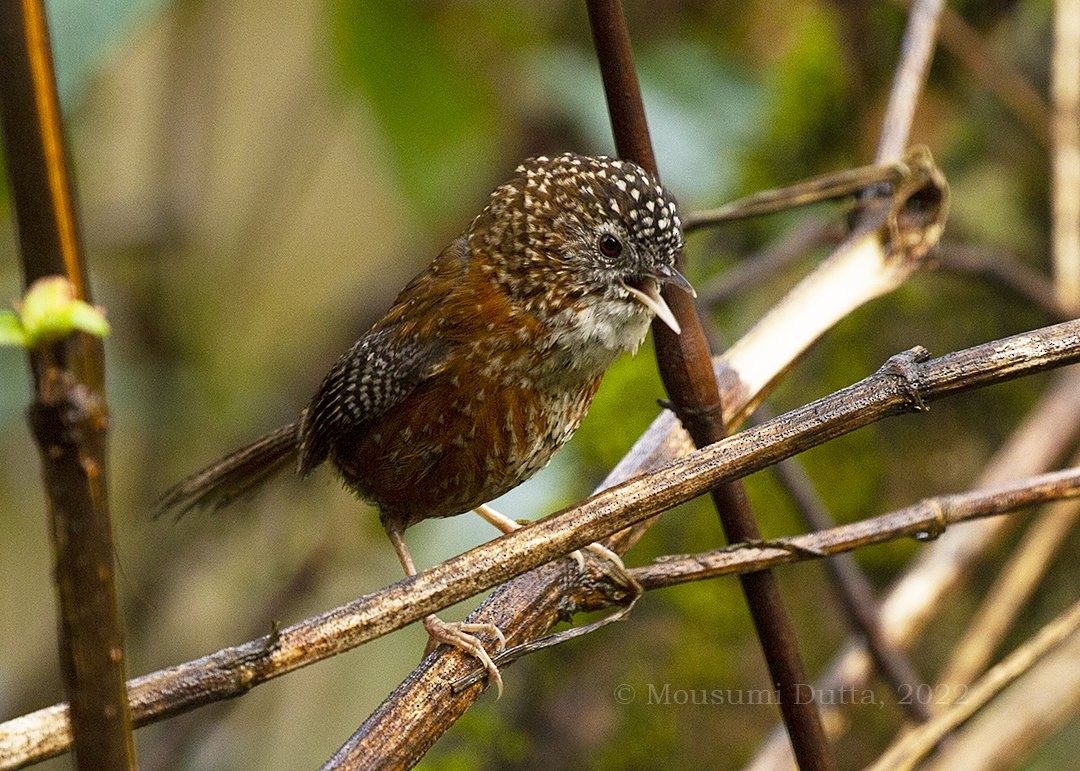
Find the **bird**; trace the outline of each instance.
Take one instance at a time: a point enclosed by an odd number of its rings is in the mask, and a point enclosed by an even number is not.
[[[547,464],[578,428],[608,367],[623,353],[635,354],[655,316],[678,334],[681,328],[659,290],[667,284],[694,291],[675,265],[684,240],[676,201],[657,179],[635,162],[608,157],[565,153],[529,158],[492,192],[486,205],[465,230],[401,291],[389,309],[337,360],[297,419],[181,480],[158,499],[156,513],[222,508],[291,466],[301,478],[328,461],[347,488],[374,505],[407,577],[418,572],[403,536],[407,527],[429,518],[454,516],[474,509],[493,522],[487,503],[525,481]],[[476,656],[501,694],[501,675],[477,634],[490,634],[501,649],[506,641],[495,625],[443,621],[433,614],[422,620],[433,644],[447,643]],[[517,526],[504,520],[504,531]]]

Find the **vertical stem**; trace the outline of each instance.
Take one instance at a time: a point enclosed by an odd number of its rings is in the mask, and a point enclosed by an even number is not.
[[[105,465],[108,412],[103,392],[103,350],[99,340],[79,333],[69,339],[28,352],[36,390],[28,415],[41,453],[45,491],[48,499],[60,612],[59,631],[60,662],[68,701],[77,765],[83,769],[135,768],[130,715],[124,684],[123,647],[113,579],[113,544],[107,503]],[[0,4],[0,113],[25,283],[27,287],[41,276],[59,274],[68,278],[80,299],[91,299],[81,256],[73,188],[68,172],[45,12],[41,0],[11,0]]]
[[[833,764],[815,703],[806,696],[812,689],[799,687],[807,682],[793,627],[782,600],[775,577],[769,570],[740,577],[773,681],[796,757],[803,768],[831,768]],[[699,447],[722,439],[725,434],[720,394],[702,324],[690,296],[676,288],[665,288],[664,297],[681,325],[682,335],[676,335],[660,322],[652,326],[660,373],[680,419]],[[636,74],[625,17],[620,0],[587,0],[588,14],[601,71],[618,154],[637,163],[659,179]],[[761,538],[741,483],[718,486],[711,493],[728,540],[734,542]]]
[[[1055,289],[1059,303],[1073,312],[1080,310],[1080,0],[1057,0],[1055,7],[1052,74],[1053,120],[1052,153],[1052,249]]]

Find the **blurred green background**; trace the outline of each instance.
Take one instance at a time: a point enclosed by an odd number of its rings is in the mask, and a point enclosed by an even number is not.
[[[303,484],[283,479],[252,501],[220,515],[152,522],[147,515],[154,498],[177,478],[296,415],[338,354],[387,307],[397,290],[471,220],[492,188],[524,157],[548,151],[614,152],[582,3],[385,2],[333,0],[53,0],[48,4],[95,299],[107,308],[114,332],[105,345],[112,421],[110,480],[131,677],[205,654],[337,605],[399,579],[398,564],[372,510],[345,494],[325,470]],[[663,0],[626,4],[661,173],[686,211],[871,159],[905,20],[899,3],[754,0],[748,3]],[[736,581],[722,580],[653,593],[628,621],[510,668],[502,702],[488,695],[428,754],[428,768],[735,765],[747,759],[778,717],[770,706],[617,704],[617,685],[693,690],[767,688],[768,681]],[[418,661],[425,637],[416,626],[261,687],[242,698],[137,731],[142,768],[303,768],[324,761]],[[938,53],[912,137],[930,146],[953,186],[953,208],[946,239],[1002,249],[1040,271],[1049,266],[1046,141],[947,52]],[[1047,383],[1044,375],[936,404],[932,413],[879,424],[809,453],[804,461],[837,517],[844,521],[885,512],[926,495],[964,489]],[[38,460],[23,417],[31,388],[22,353],[2,350],[0,371],[0,720],[62,700],[55,655],[55,612]],[[796,406],[869,374],[891,354],[919,343],[937,354],[1048,323],[1044,312],[987,284],[942,272],[918,275],[899,291],[850,317],[789,374],[771,401],[777,410]],[[586,495],[656,414],[662,391],[648,346],[614,366],[578,436],[547,470],[498,504],[514,518],[534,518]],[[1050,2],[959,4],[992,54],[1046,93]],[[779,572],[810,672],[819,672],[849,631],[816,564]],[[689,239],[689,274],[700,287],[806,220],[841,215],[825,208],[741,224]],[[665,517],[627,559],[632,566],[661,554],[714,548],[723,538],[710,507],[692,504]],[[730,344],[826,252],[818,250],[711,312],[720,336]],[[476,516],[417,525],[408,536],[419,564],[426,567],[494,535]],[[845,768],[869,762],[897,728],[900,713],[882,689],[882,707],[854,711],[857,729],[838,748]],[[747,481],[752,501],[767,536],[803,529],[782,492],[765,472]],[[5,186],[0,204],[0,296],[15,299],[22,290]],[[1047,621],[1076,593],[1076,578],[1059,565],[1050,591],[1040,593],[1017,640]],[[902,542],[858,554],[882,588],[919,547]],[[952,640],[946,632],[918,652],[917,663],[932,675]],[[1045,746],[1041,762],[1052,765],[1079,749],[1075,730]],[[957,602],[942,628],[962,624],[978,593]]]

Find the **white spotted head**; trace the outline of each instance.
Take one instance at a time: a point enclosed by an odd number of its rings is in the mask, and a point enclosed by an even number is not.
[[[492,276],[514,296],[548,306],[549,311],[596,297],[627,304],[622,310],[634,326],[656,314],[678,333],[678,325],[658,290],[663,283],[675,283],[691,291],[688,283],[675,269],[675,260],[684,239],[675,200],[654,178],[634,162],[568,153],[551,158],[542,156],[529,159],[516,169],[513,177],[494,191],[488,206],[474,221],[468,234],[473,251],[492,265]]]

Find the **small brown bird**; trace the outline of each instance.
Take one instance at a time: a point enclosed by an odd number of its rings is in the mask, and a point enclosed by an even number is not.
[[[496,191],[472,224],[405,287],[387,313],[337,361],[297,421],[276,430],[179,482],[161,497],[158,511],[224,506],[290,465],[302,477],[329,458],[346,486],[379,508],[380,519],[408,576],[417,572],[402,535],[407,527],[428,518],[452,516],[479,507],[528,479],[544,466],[580,425],[606,369],[621,353],[637,351],[655,314],[676,332],[680,329],[659,291],[666,282],[694,291],[673,266],[683,238],[675,201],[646,171],[634,163],[607,158],[565,154],[529,159]],[[474,632],[490,632],[502,642],[501,632],[490,625],[447,624],[432,614],[423,620],[429,636],[475,654],[501,691],[501,677]]]

